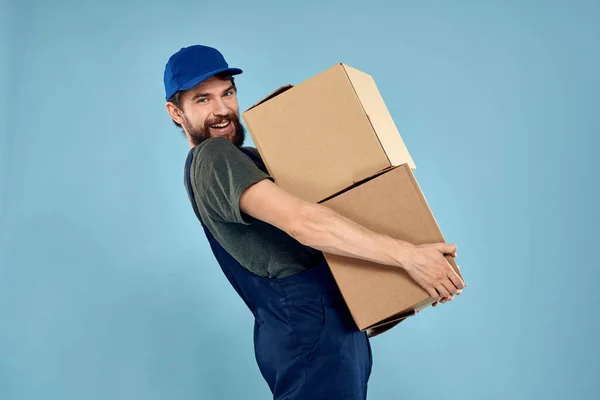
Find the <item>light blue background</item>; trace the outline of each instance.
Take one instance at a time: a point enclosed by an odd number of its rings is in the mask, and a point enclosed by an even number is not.
[[[253,358],[251,316],[219,271],[183,189],[183,162],[189,146],[164,111],[162,75],[167,58],[181,47],[200,42],[220,48],[230,63],[246,71],[237,80],[242,111],[278,85],[301,82],[340,61],[373,75],[417,165],[416,176],[448,241],[458,243],[458,260],[469,286],[456,302],[425,312],[372,341],[375,361],[368,399],[596,399],[600,390],[598,287],[598,157],[600,114],[600,7],[598,1],[410,1],[328,2],[170,1],[75,1],[7,0],[1,13],[0,258],[0,399],[89,399],[267,399],[270,395]]]

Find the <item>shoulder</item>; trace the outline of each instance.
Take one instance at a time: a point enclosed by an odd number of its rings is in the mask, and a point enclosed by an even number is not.
[[[228,152],[237,149],[229,140],[223,137],[214,137],[206,140],[199,145],[194,149],[194,155],[201,155],[214,154],[212,153],[219,154],[224,151]]]
[[[227,139],[222,137],[215,137],[206,140],[194,149],[193,163],[196,168],[203,166],[216,165],[232,165],[246,162],[247,157],[243,152]]]
[[[252,159],[247,152],[251,153],[255,157],[262,161],[262,158],[256,148],[247,146],[243,146],[239,148],[226,138],[220,137],[213,137],[203,142],[194,149],[194,159],[204,163],[208,162],[209,163],[220,161],[230,163],[239,163],[239,162],[250,165],[250,163],[253,165]]]

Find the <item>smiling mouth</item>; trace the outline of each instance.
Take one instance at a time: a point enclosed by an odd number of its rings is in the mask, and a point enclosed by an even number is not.
[[[211,127],[209,128],[218,129],[222,129],[227,127],[231,122],[232,121],[227,120],[223,122],[218,124],[208,125]]]

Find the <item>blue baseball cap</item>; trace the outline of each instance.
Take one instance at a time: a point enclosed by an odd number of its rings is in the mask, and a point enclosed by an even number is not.
[[[217,49],[211,47],[200,45],[195,45],[179,49],[181,50],[171,56],[166,65],[164,73],[165,99],[168,101],[177,91],[190,89],[196,86],[205,80],[219,73],[226,72],[232,75],[242,74],[243,70],[236,68],[230,68],[223,56]]]

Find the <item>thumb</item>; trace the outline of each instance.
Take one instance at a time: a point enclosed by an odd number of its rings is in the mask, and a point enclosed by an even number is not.
[[[456,257],[456,245],[454,244],[439,243],[436,247],[438,251],[439,251],[444,254],[450,254],[454,257]]]

